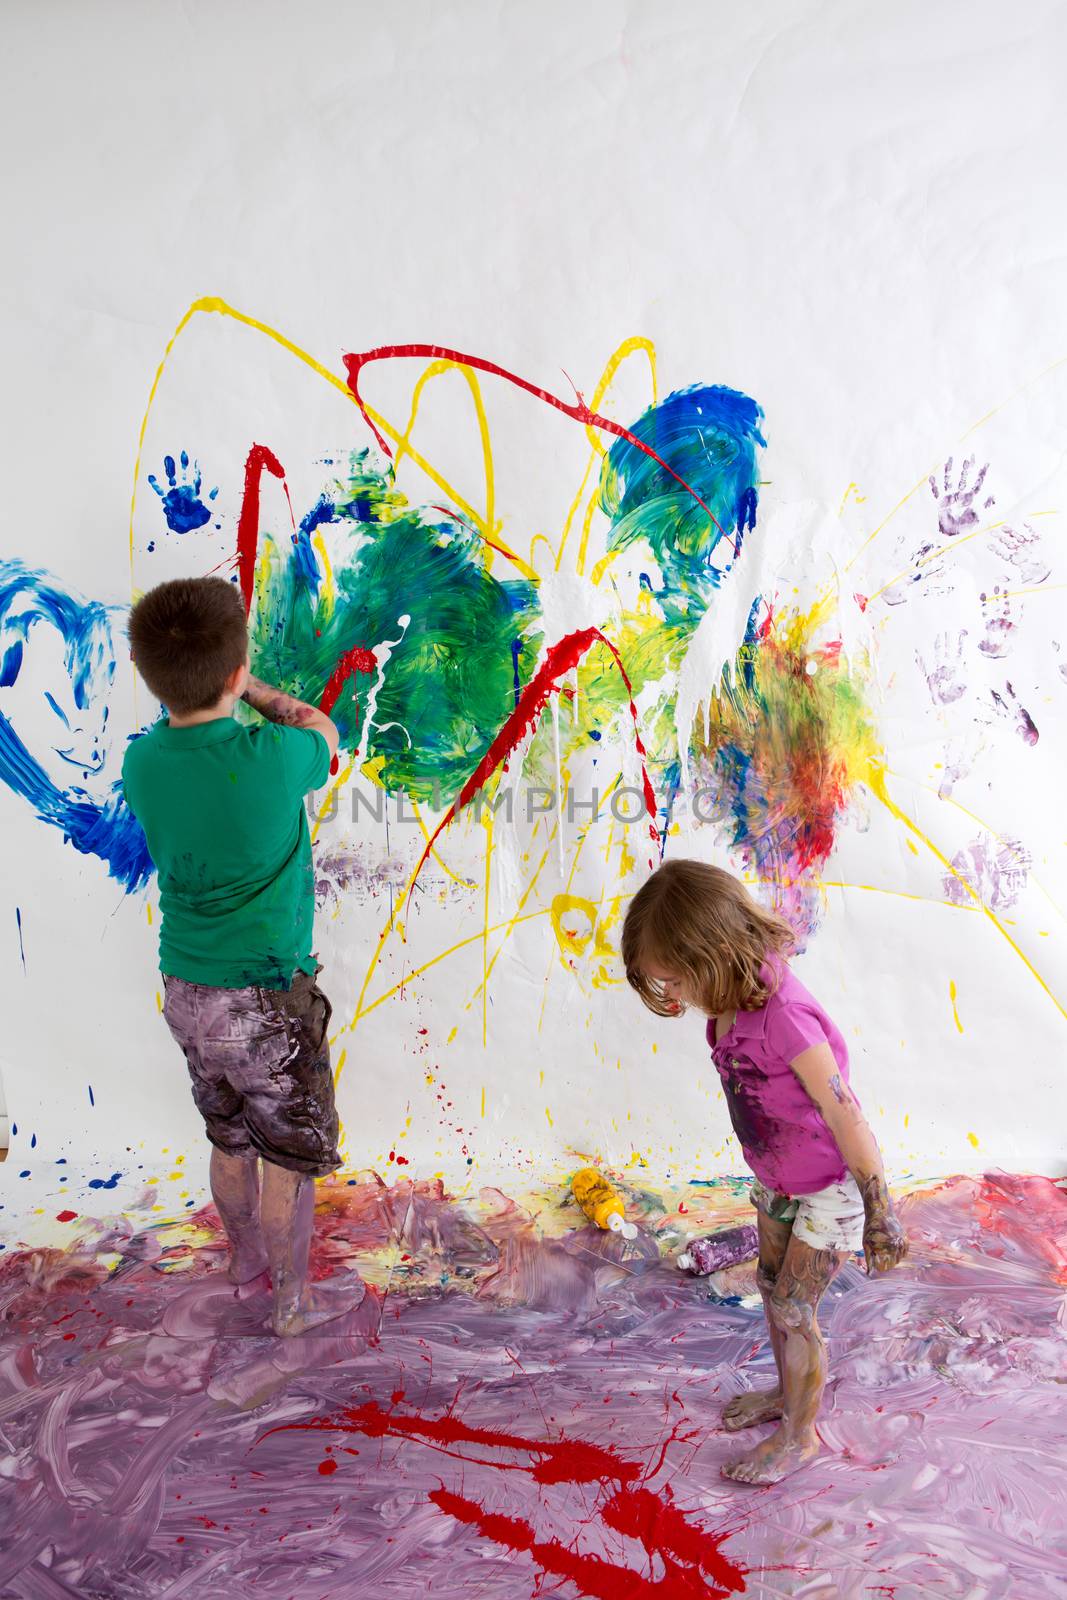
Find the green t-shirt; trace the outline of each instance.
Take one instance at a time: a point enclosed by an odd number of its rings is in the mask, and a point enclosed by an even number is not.
[[[327,781],[330,762],[329,747],[321,732],[270,723],[245,726],[228,716],[177,729],[165,718],[129,745],[122,768],[126,800],[142,825],[158,877],[161,920],[159,951],[161,972],[190,981],[222,987],[289,988],[295,971],[315,971],[311,951],[314,905],[314,880],[304,795]]]

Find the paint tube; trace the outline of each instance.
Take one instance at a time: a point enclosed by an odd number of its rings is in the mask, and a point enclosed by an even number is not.
[[[637,1236],[637,1228],[625,1220],[624,1207],[621,1197],[595,1168],[586,1168],[575,1174],[572,1183],[572,1191],[579,1206],[588,1218],[600,1228],[620,1233],[628,1240]]]
[[[742,1225],[723,1230],[703,1238],[694,1238],[689,1241],[684,1252],[677,1257],[677,1266],[682,1270],[701,1276],[708,1276],[753,1258],[758,1254],[758,1231],[754,1225]]]

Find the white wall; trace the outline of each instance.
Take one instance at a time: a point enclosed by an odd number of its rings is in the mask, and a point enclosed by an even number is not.
[[[661,395],[694,382],[727,384],[757,398],[767,418],[759,528],[765,581],[811,601],[855,555],[824,636],[843,631],[873,653],[867,689],[896,802],[950,859],[984,833],[1023,842],[1033,864],[1014,905],[952,907],[938,858],[859,786],[826,867],[825,911],[800,970],[850,1036],[857,1085],[896,1173],[994,1165],[1063,1172],[1067,982],[1062,798],[1066,653],[1061,653],[1067,306],[1063,293],[1064,10],[1054,4],[568,4],[114,4],[7,5],[1,113],[6,125],[5,529],[0,554],[52,572],[67,589],[118,607],[158,577],[211,566],[231,554],[248,444],[267,442],[285,462],[298,516],[322,488],[321,455],[371,441],[350,403],[263,337],[215,315],[191,322],[168,362],[144,440],[130,572],[128,529],[139,427],[166,342],[194,298],[217,294],[341,372],[342,351],[427,340],[486,356],[563,396],[591,393],[610,353],[632,333],[655,341]],[[739,1168],[699,1029],[647,1019],[629,992],[565,969],[544,914],[519,926],[492,970],[483,1041],[482,940],[475,939],[337,1039],[348,1054],[339,1089],[351,1163],[380,1166],[401,1149],[420,1170],[517,1162],[568,1164],[570,1150],[705,1173]],[[2,1070],[19,1137],[90,1153],[191,1146],[200,1137],[178,1059],[157,1011],[152,892],[132,897],[3,788]],[[588,459],[584,431],[486,380],[500,510],[517,545],[559,527]],[[926,474],[988,461],[989,520],[1034,530],[1044,554],[1025,571],[982,535],[952,549],[900,604],[857,609],[850,594],[872,594],[941,536]],[[482,888],[425,895],[404,944],[391,937],[367,992],[368,1003],[422,962],[483,930]],[[389,905],[353,892],[327,907],[318,934],[339,1024],[351,1017]],[[146,474],[184,445],[219,489],[216,546],[170,541]],[[466,388],[453,376],[429,398],[417,441],[477,503],[481,468]],[[35,627],[19,680],[0,702],[27,744],[48,744],[43,691],[63,671],[57,639]],[[529,837],[498,827],[487,907],[491,925],[516,913]],[[112,761],[151,708],[120,660],[109,717]],[[590,898],[622,891],[601,829],[586,841],[573,887]],[[420,363],[368,372],[372,402],[403,425]],[[484,831],[462,819],[441,842],[451,868],[484,882]],[[962,695],[945,707],[931,698],[926,677],[964,629]],[[606,409],[630,423],[650,400],[646,367],[626,364]],[[562,580],[545,604],[570,625],[611,620],[579,585]],[[980,650],[992,614],[979,595],[1008,587],[1015,626],[1003,655]],[[417,853],[416,829],[349,837],[367,862]],[[551,860],[527,909],[546,911],[573,862]],[[937,798],[953,738],[971,741],[950,801]],[[399,485],[417,503],[441,498],[408,460]],[[1019,737],[1013,694],[1040,730],[1036,746]],[[284,532],[281,497],[265,490],[264,522]],[[691,850],[727,859],[707,828]]]

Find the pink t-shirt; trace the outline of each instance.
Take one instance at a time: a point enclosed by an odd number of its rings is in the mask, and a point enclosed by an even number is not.
[[[809,1194],[843,1180],[849,1173],[828,1126],[789,1063],[811,1046],[829,1044],[843,1084],[848,1084],[848,1053],[844,1038],[824,1010],[784,962],[776,960],[762,969],[763,981],[773,985],[777,974],[779,986],[761,1009],[739,1012],[727,1033],[715,1043],[716,1019],[708,1021],[707,1037],[724,1089],[731,1120],[749,1166],[766,1187],[785,1195]]]

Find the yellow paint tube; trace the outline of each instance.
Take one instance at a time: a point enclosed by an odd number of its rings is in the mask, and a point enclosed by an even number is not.
[[[577,1203],[586,1216],[600,1228],[620,1233],[628,1240],[637,1236],[637,1228],[625,1220],[623,1200],[595,1168],[585,1168],[576,1173],[572,1180],[572,1192]]]

